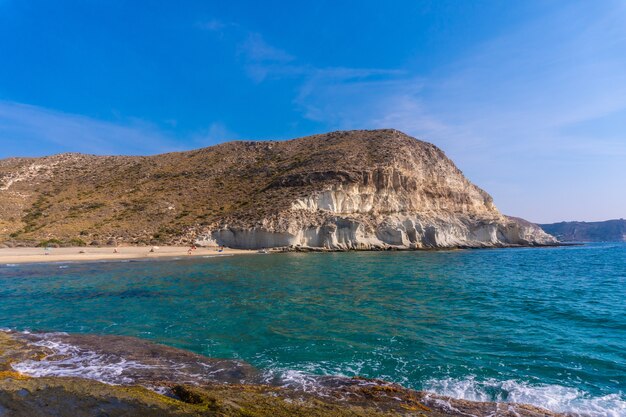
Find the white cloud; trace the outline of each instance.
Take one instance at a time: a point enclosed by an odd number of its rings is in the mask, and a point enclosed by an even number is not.
[[[307,63],[299,62],[298,58],[285,50],[269,43],[260,33],[248,31],[237,24],[224,24],[219,21],[210,21],[201,27],[217,31],[230,27],[230,33],[235,38],[237,54],[242,57],[248,76],[254,81],[258,83],[269,80],[285,79],[286,77],[300,79],[303,85],[296,101],[302,101],[306,93],[306,85],[314,86],[315,82],[322,81],[337,83],[341,82],[346,83],[355,82],[366,79],[374,79],[378,77],[387,77],[404,73],[400,70],[384,70],[373,68],[357,68],[335,67],[322,68],[313,66]]]
[[[244,58],[247,72],[250,78],[258,83],[264,81],[269,75],[278,76],[292,75],[301,73],[304,69],[292,63],[296,59],[285,51],[268,44],[260,34],[256,33],[248,33],[238,46],[238,54]]]
[[[384,106],[383,102],[390,97],[390,92],[400,88],[416,91],[422,87],[419,79],[414,79],[410,85],[402,83],[397,77],[404,73],[400,71],[373,69],[351,68],[327,68],[325,69],[311,69],[304,74],[295,103],[306,118],[329,124],[330,128],[337,129],[354,128],[356,124],[362,124],[361,128],[372,124],[372,117],[377,117]]]
[[[63,151],[77,151],[102,154],[115,153],[122,149],[129,153],[151,153],[175,149],[174,142],[153,125],[136,119],[128,120],[122,123],[107,122],[79,115],[50,110],[41,107],[6,101],[0,101],[0,138],[5,148],[19,149],[21,143],[28,143],[33,140],[41,143],[43,149],[47,145]],[[24,149],[24,153],[38,153],[37,149]]]
[[[199,28],[211,31],[220,31],[228,27],[230,24],[221,21],[217,19],[212,19],[210,20],[205,22],[197,23]]]
[[[210,125],[208,129],[193,136],[193,141],[194,145],[202,147],[209,146],[219,143],[235,140],[239,138],[237,134],[226,127],[223,123],[215,122]]]
[[[206,131],[194,134],[186,138],[187,146],[183,148],[180,140],[157,126],[135,118],[127,118],[118,122],[104,121],[80,115],[56,111],[36,106],[7,101],[0,101],[0,157],[17,156],[36,156],[64,152],[77,152],[99,154],[135,154],[142,155],[184,150],[189,146],[204,146],[228,139],[237,138],[236,134],[219,123],[212,123]],[[170,125],[177,121],[165,121]]]
[[[283,50],[275,47],[267,43],[259,33],[249,33],[244,41],[240,45],[240,51],[245,54],[248,60],[256,62],[274,62],[283,63],[293,61],[295,58]]]

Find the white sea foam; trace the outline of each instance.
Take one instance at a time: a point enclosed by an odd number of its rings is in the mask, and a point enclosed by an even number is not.
[[[155,375],[165,375],[165,378],[180,383],[194,384],[210,381],[218,381],[223,378],[222,374],[231,370],[233,366],[240,366],[240,363],[228,363],[223,367],[213,363],[205,363],[196,361],[186,362],[173,359],[154,360],[148,356],[145,361],[131,357],[124,357],[114,352],[105,352],[93,351],[87,348],[67,343],[57,336],[68,336],[64,333],[37,333],[35,340],[28,341],[30,345],[46,348],[51,352],[41,360],[28,360],[12,364],[13,369],[21,373],[34,377],[73,377],[89,379],[113,385],[139,384],[151,389],[157,389],[152,383]]]
[[[593,396],[579,389],[557,385],[550,385],[546,384],[534,385],[512,380],[499,381],[494,379],[476,380],[473,376],[466,379],[455,379],[449,378],[438,380],[429,380],[423,384],[423,389],[441,395],[474,401],[494,401],[532,404],[555,412],[566,413],[574,416],[587,417],[626,417],[626,401],[621,394],[617,393],[598,397]]]
[[[110,384],[124,384],[133,383],[132,379],[124,376],[123,371],[130,369],[138,369],[146,366],[123,358],[104,355],[82,349],[72,345],[46,338],[30,344],[50,349],[54,353],[41,360],[29,360],[12,364],[13,369],[23,374],[35,377],[78,377],[91,379]]]
[[[319,393],[319,378],[305,372],[296,370],[287,370],[280,373],[280,385],[287,388],[298,389],[310,393]]]

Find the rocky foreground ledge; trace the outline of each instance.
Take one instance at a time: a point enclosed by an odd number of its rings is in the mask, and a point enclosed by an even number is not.
[[[135,338],[112,336],[86,336],[59,334],[30,334],[0,331],[0,417],[23,416],[27,417],[52,416],[64,417],[95,416],[381,416],[477,416],[554,417],[560,415],[530,405],[464,401],[407,389],[395,384],[362,378],[309,377],[306,384],[298,384],[264,374],[243,362],[208,358],[185,351],[158,345]]]

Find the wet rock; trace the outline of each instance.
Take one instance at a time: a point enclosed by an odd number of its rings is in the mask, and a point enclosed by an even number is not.
[[[293,384],[286,384],[278,378],[268,381],[254,368],[242,362],[223,359],[215,359],[129,337],[55,334],[29,334],[0,331],[0,416],[22,417],[163,416],[257,416],[288,417],[311,416],[315,417],[404,416],[437,417],[445,416],[558,417],[558,414],[527,405],[463,401],[412,390],[380,380],[326,376],[310,376],[314,390]],[[115,372],[103,373],[107,368],[116,368]],[[73,372],[82,366],[82,374]],[[78,378],[72,375],[80,374],[88,378]]]

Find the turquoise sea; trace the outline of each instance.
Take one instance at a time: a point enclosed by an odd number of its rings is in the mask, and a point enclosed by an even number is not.
[[[0,327],[19,330],[127,335],[140,337],[210,356],[242,359],[258,367],[304,383],[309,374],[358,375],[397,382],[408,387],[428,390],[460,398],[531,403],[553,410],[592,416],[626,416],[626,244],[608,243],[566,247],[417,252],[298,253],[155,261],[79,263],[0,266]]]

